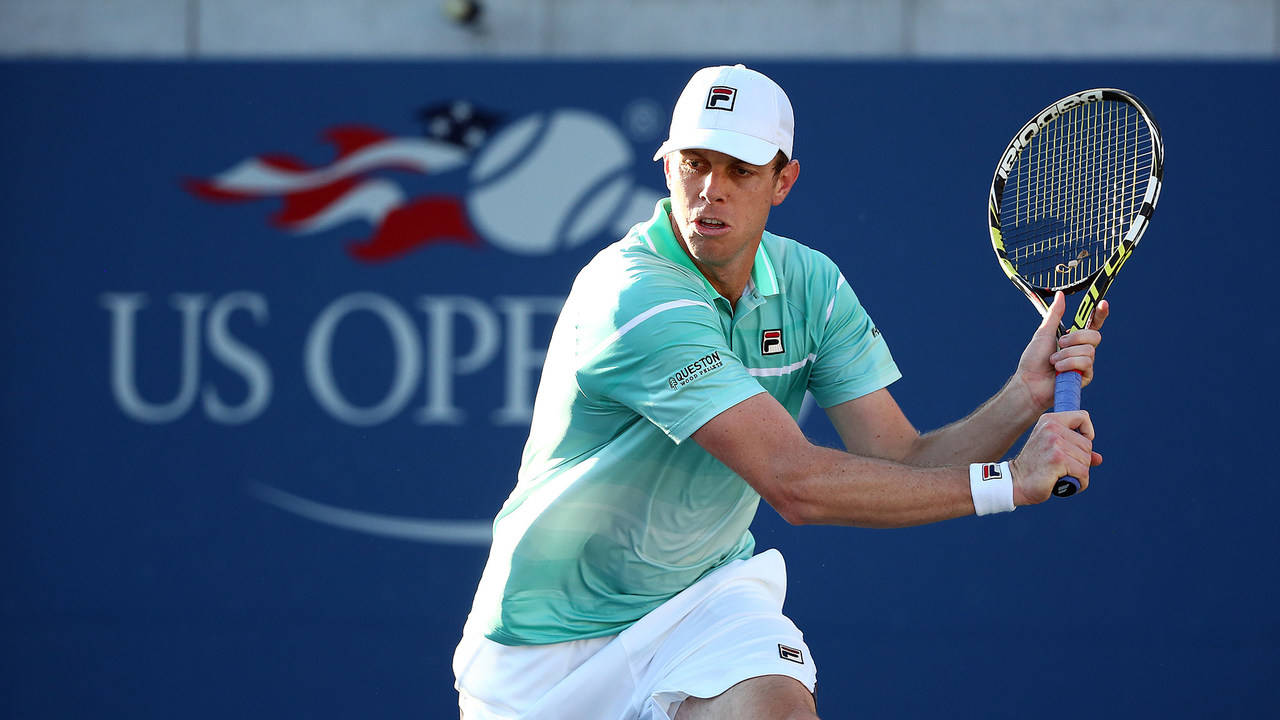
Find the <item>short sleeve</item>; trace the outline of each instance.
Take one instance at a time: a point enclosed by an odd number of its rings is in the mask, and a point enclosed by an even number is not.
[[[884,339],[844,278],[840,276],[831,297],[822,313],[820,339],[809,381],[809,389],[820,406],[826,408],[870,393],[887,386],[901,377]]]
[[[748,398],[765,391],[730,348],[720,324],[719,312],[708,300],[689,293],[644,294],[645,303],[621,302],[604,324],[615,329],[606,334],[591,326],[578,328],[587,340],[579,346],[578,386],[587,397],[597,402],[611,402],[626,406],[659,428],[676,443],[682,442],[710,419]]]

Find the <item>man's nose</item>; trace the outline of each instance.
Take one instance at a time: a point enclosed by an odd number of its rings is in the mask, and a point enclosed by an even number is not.
[[[727,196],[727,184],[728,180],[726,171],[712,169],[706,174],[700,194],[701,198],[708,202],[714,202],[724,200]]]

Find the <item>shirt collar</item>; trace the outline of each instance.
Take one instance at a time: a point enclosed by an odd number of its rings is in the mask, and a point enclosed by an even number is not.
[[[676,238],[672,230],[669,215],[671,211],[671,201],[669,197],[658,202],[654,214],[643,233],[649,241],[650,247],[659,255],[694,272],[701,279],[712,294],[718,294],[698,269]],[[765,296],[779,294],[779,288],[776,273],[762,238],[755,255],[751,273],[751,281],[759,292]]]

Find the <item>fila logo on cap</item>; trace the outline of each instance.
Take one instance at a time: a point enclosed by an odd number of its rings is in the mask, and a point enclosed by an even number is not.
[[[771,355],[782,354],[784,351],[782,333],[781,329],[762,330],[761,349],[762,355]]]
[[[733,111],[737,90],[734,88],[726,86],[714,86],[710,88],[706,105],[706,109],[713,109],[729,111]]]
[[[802,652],[798,649],[780,644],[778,646],[779,654],[782,659],[800,664],[804,664]]]
[[[680,94],[672,113],[669,135],[654,155],[654,161],[679,150],[700,149],[717,151],[755,165],[768,165],[780,150],[789,160],[793,149],[794,119],[790,102],[780,87],[765,75],[741,65],[705,67],[695,72]],[[739,105],[738,93],[747,93]]]

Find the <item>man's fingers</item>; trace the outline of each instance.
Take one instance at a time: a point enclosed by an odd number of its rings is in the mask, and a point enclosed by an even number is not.
[[[1081,489],[1088,488],[1090,468],[1102,462],[1102,455],[1093,451],[1094,428],[1088,411],[1080,411],[1046,413],[1039,420],[1018,458],[1015,473],[1016,479],[1022,466],[1030,468],[1028,483],[1022,486],[1025,496],[1039,502],[1051,497],[1051,488],[1062,476],[1073,476],[1080,482]]]
[[[1094,437],[1094,429],[1088,411],[1081,410],[1073,411],[1051,412],[1041,416],[1033,433],[1039,432],[1047,434],[1055,434],[1062,437],[1070,437],[1074,435],[1081,435],[1091,442]]]
[[[1071,332],[1059,339],[1059,350],[1049,356],[1049,361],[1057,372],[1075,371],[1080,372],[1086,385],[1091,381],[1093,374],[1093,365],[1096,354],[1096,349],[1102,338],[1100,331],[1094,327],[1095,323],[1091,321],[1090,328]],[[1104,321],[1107,312],[1102,312],[1101,316]],[[1095,324],[1100,328],[1101,320]]]
[[[1071,431],[1059,436],[1055,444],[1058,451],[1058,459],[1066,469],[1067,473],[1081,481],[1082,486],[1087,483],[1089,469],[1093,464],[1093,454],[1090,440],[1078,432]]]
[[[1056,335],[1057,329],[1065,312],[1065,295],[1060,291],[1055,293],[1054,297],[1048,308],[1036,332],[1037,335],[1048,333],[1052,333]]]
[[[1081,490],[1088,489],[1090,468],[1101,464],[1103,459],[1101,454],[1088,449],[1073,448],[1068,454],[1065,463],[1069,474],[1080,482]]]
[[[1093,330],[1100,330],[1109,314],[1109,302],[1103,299],[1094,309],[1087,327]]]
[[[1085,438],[1091,443],[1095,436],[1092,422],[1088,412],[1083,410],[1053,413],[1054,419],[1062,423],[1066,429],[1074,431]]]
[[[1064,349],[1071,347],[1087,346],[1094,347],[1099,345],[1103,335],[1096,329],[1085,329],[1071,332],[1063,336],[1059,341],[1060,347]]]
[[[1048,360],[1052,363],[1056,363],[1071,358],[1086,358],[1091,359],[1096,356],[1096,346],[1093,344],[1076,344],[1065,346],[1050,355]]]
[[[1088,438],[1079,433],[1074,433],[1068,436],[1072,439],[1071,448],[1074,458],[1083,464],[1088,465],[1092,465],[1092,441]]]
[[[1041,331],[1050,330],[1056,333],[1058,327],[1065,312],[1065,295],[1061,291],[1056,292],[1047,312],[1043,318],[1039,330]]]
[[[1071,371],[1080,372],[1086,381],[1092,379],[1095,353],[1092,346],[1083,346],[1072,348],[1068,351],[1060,351],[1050,356],[1049,360],[1055,371],[1059,373]]]
[[[1089,481],[1089,465],[1080,462],[1073,457],[1068,464],[1069,474],[1078,480],[1082,491],[1088,488]]]

